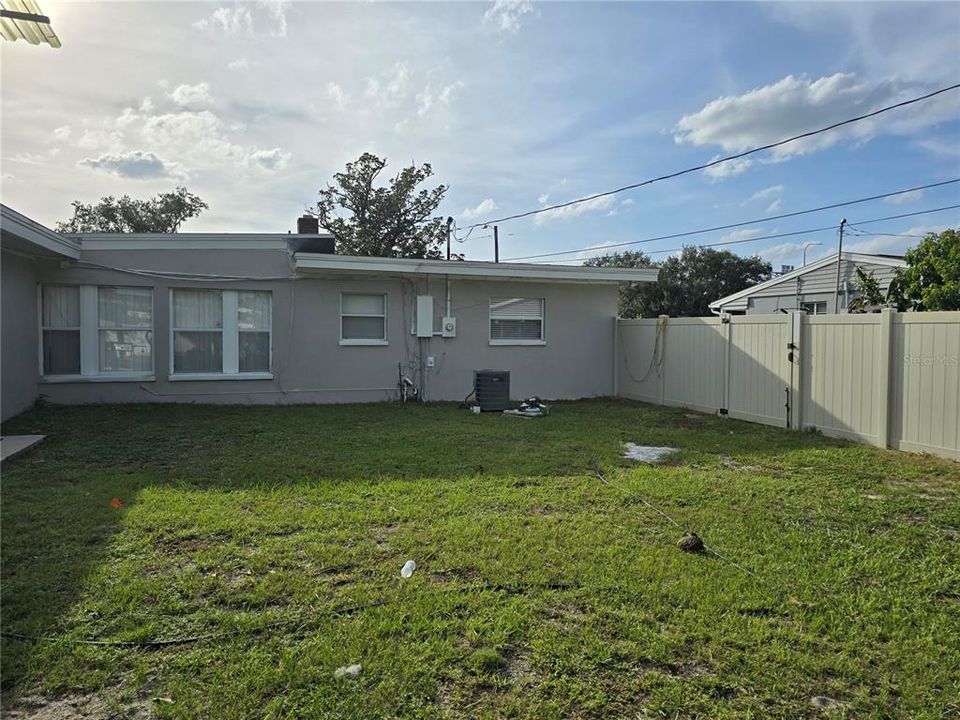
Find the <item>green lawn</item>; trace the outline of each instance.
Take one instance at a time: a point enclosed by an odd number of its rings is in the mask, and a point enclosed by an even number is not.
[[[3,432],[48,434],[42,445],[4,465],[2,473],[2,630],[46,639],[1,641],[4,708],[45,717],[309,718],[442,717],[580,718],[957,717],[960,709],[960,465],[946,461],[624,401],[556,403],[549,417],[533,420],[470,414],[451,405],[247,407],[175,406],[47,407],[9,421]],[[676,549],[680,532],[639,500],[648,499],[757,578],[709,554],[691,556]],[[667,463],[652,468],[619,458],[624,441],[680,448]],[[195,642],[169,646],[125,647],[78,644],[79,639],[147,642],[210,635]],[[334,679],[336,668],[355,662],[364,667],[356,679]],[[399,568],[410,557],[420,566],[410,580],[400,579]],[[611,485],[601,484],[589,466],[595,458]]]

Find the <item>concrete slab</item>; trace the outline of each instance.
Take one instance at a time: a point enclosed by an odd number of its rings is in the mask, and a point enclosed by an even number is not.
[[[1,462],[29,448],[38,443],[46,437],[43,435],[12,435],[0,437],[0,462]]]

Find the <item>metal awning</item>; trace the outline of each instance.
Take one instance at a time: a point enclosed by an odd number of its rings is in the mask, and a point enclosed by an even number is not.
[[[35,45],[46,43],[55,48],[61,47],[61,43],[51,26],[49,17],[45,16],[35,0],[0,0],[0,37],[8,41],[25,40],[29,43]]]

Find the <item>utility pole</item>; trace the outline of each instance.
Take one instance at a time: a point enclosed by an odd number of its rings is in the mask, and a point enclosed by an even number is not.
[[[453,219],[452,216],[448,216],[446,223],[446,259],[449,261],[451,258],[451,239]]]
[[[839,296],[842,258],[842,247],[844,231],[847,221],[844,217],[841,221],[839,228],[839,233],[838,254],[836,272],[836,274],[834,308],[834,314],[838,314],[839,310]]]
[[[498,230],[498,226],[494,225],[493,228],[494,243],[495,259],[495,263],[499,263],[499,245]]]

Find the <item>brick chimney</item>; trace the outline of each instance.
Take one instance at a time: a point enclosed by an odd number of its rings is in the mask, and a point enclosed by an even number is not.
[[[317,218],[309,215],[303,215],[297,219],[297,234],[304,234],[319,235],[319,226]]]

